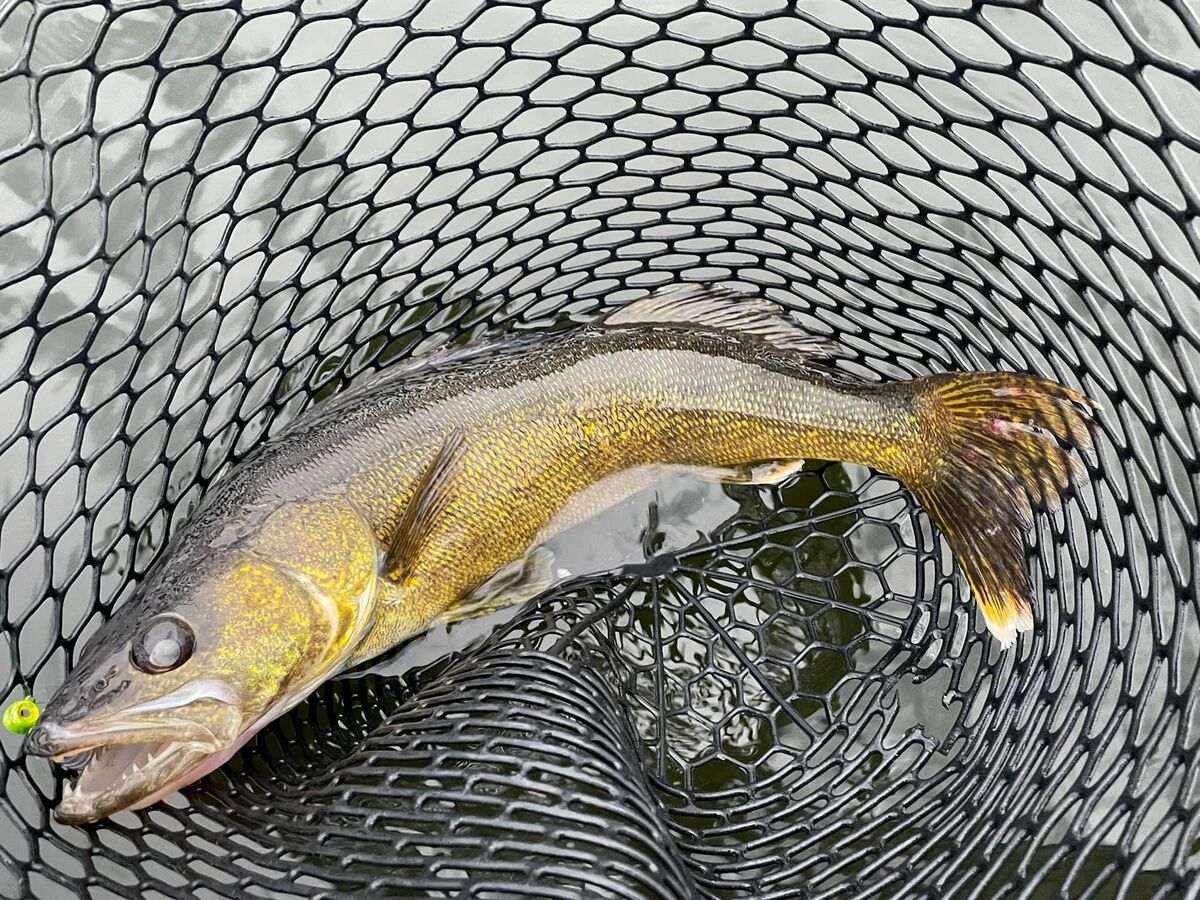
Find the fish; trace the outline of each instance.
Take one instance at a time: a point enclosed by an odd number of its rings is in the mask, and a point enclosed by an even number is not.
[[[665,467],[735,483],[778,484],[811,458],[856,463],[889,474],[908,487],[947,541],[987,628],[1004,648],[1034,626],[1024,545],[1036,505],[1058,507],[1067,488],[1086,474],[1078,456],[1091,445],[1094,402],[1065,385],[1013,372],[950,372],[902,381],[860,380],[837,363],[837,342],[805,331],[782,307],[765,298],[687,282],[661,288],[583,325],[546,335],[505,338],[388,368],[306,411],[224,474],[170,540],[137,587],[92,639],[25,739],[25,752],[73,762],[80,774],[64,787],[55,816],[76,825],[152,804],[222,765],[252,736],[327,680],[432,627],[533,598],[549,584],[535,550],[542,541],[630,495]]]

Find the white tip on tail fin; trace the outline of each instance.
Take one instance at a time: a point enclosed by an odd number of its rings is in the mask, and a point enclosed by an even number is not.
[[[1033,615],[1028,597],[1018,596],[1012,598],[1004,605],[997,608],[985,603],[978,603],[989,631],[1005,650],[1015,645],[1018,633],[1031,631],[1033,627]]]
[[[604,326],[617,326],[639,324],[680,324],[752,335],[774,346],[795,351],[814,358],[830,357],[838,354],[838,345],[831,339],[810,334],[788,317],[785,309],[770,300],[704,284],[680,283],[656,289],[648,295],[620,308],[601,319]]]

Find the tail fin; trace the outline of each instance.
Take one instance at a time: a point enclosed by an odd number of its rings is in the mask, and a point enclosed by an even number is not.
[[[1082,395],[1057,383],[1011,373],[960,373],[920,378],[918,408],[946,429],[947,440],[941,445],[942,457],[929,476],[913,480],[916,495],[947,540],[992,634],[1006,647],[1013,645],[1017,633],[1031,629],[1030,582],[1024,551],[1023,535],[1032,525],[1031,501],[1059,508],[1060,492],[1083,473],[1069,447],[1091,447],[1090,421],[1097,405]]]

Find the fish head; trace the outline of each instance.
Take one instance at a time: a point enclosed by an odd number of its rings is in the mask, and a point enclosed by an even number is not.
[[[332,672],[354,630],[341,617],[354,600],[341,604],[295,566],[238,548],[201,557],[165,559],[94,637],[84,655],[49,702],[26,739],[25,751],[82,766],[78,781],[66,787],[55,817],[69,825],[93,821],[123,809],[144,807],[224,764],[260,727],[298,702]]]

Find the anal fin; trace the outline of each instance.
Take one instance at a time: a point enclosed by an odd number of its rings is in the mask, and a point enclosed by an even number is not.
[[[747,483],[767,485],[779,484],[785,481],[802,470],[807,462],[806,458],[797,460],[783,460],[760,464],[752,469],[753,480]]]
[[[719,480],[733,484],[772,485],[781,483],[803,469],[807,459],[783,460],[766,462],[731,470],[716,470],[719,474]]]

